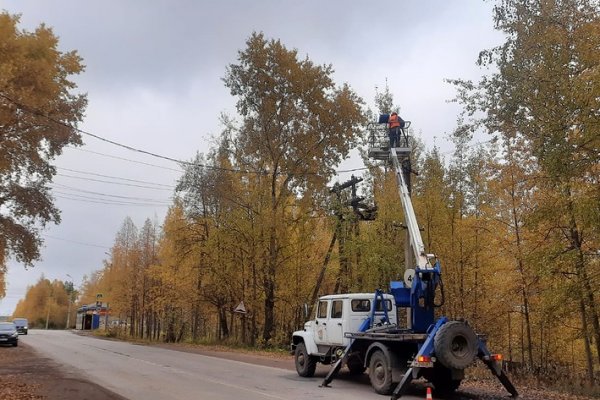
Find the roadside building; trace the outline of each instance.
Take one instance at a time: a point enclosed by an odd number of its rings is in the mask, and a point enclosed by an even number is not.
[[[110,314],[107,303],[98,303],[100,302],[82,306],[77,310],[75,330],[92,330],[104,328]]]

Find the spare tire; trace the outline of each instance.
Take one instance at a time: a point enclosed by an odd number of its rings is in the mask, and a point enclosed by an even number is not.
[[[477,355],[478,351],[478,340],[477,336],[471,327],[465,323],[460,321],[450,321],[443,325],[437,333],[434,339],[434,344],[435,354],[440,363],[449,368],[460,369],[464,369],[472,363]]]

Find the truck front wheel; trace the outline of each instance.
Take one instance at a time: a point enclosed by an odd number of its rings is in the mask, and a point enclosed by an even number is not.
[[[386,356],[382,351],[378,350],[373,353],[370,359],[369,368],[369,376],[372,387],[378,394],[389,395],[392,391],[392,372],[389,363],[389,361]]]
[[[317,360],[308,354],[304,342],[301,342],[297,344],[295,351],[295,364],[298,375],[302,377],[311,377],[315,374]]]

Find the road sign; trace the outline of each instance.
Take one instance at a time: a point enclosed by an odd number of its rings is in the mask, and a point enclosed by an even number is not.
[[[102,293],[98,293],[96,296],[96,300],[98,301],[98,300],[102,299],[103,295]]]
[[[234,312],[244,314],[246,314],[246,310],[243,301],[241,301],[236,307],[234,310]]]

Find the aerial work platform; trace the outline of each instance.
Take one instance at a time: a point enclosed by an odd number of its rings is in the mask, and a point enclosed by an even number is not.
[[[386,161],[390,159],[389,135],[388,134],[387,119],[380,118],[379,123],[369,123],[367,127],[369,132],[368,153],[368,157],[379,160]],[[395,147],[397,155],[408,154],[412,151],[412,139],[408,134],[408,129],[410,126],[410,121],[404,121],[404,125],[400,130],[399,147]]]

